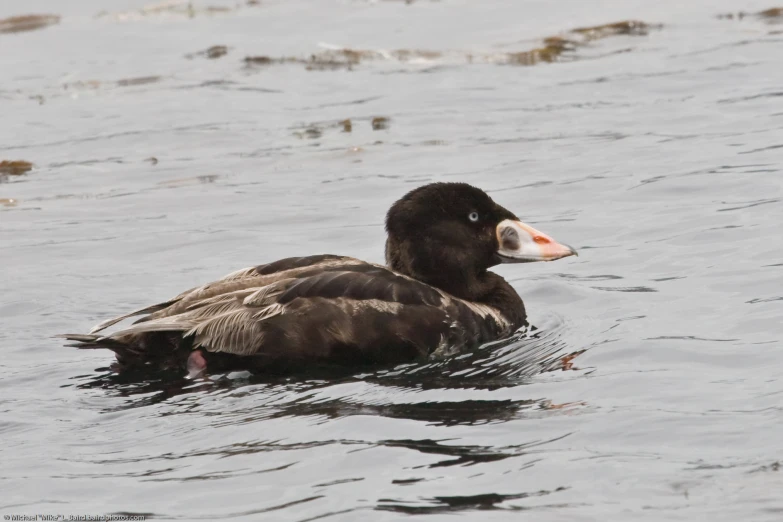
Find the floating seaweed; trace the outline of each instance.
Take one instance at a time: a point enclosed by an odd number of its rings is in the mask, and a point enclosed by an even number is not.
[[[652,28],[659,29],[661,25],[653,25],[634,20],[628,20],[596,26],[578,27],[568,32],[578,38],[567,38],[559,36],[548,37],[543,40],[544,46],[527,51],[508,53],[506,63],[513,65],[534,65],[540,63],[550,63],[559,61],[575,52],[578,48],[586,45],[590,42],[613,36],[629,35],[634,36],[646,36]],[[576,58],[572,55],[571,60]]]
[[[405,62],[418,61],[424,60],[429,61],[441,58],[444,54],[442,52],[425,50],[419,50],[402,49],[391,51],[389,54],[398,60]]]
[[[380,53],[376,51],[364,50],[357,50],[346,48],[340,49],[330,49],[317,53],[312,54],[305,64],[307,70],[326,70],[345,69],[350,70],[364,60],[376,59],[380,57]]]
[[[317,139],[321,137],[323,133],[322,129],[315,125],[311,125],[300,131],[295,131],[293,135],[301,139]]]
[[[215,182],[220,176],[211,173],[210,175],[201,175],[183,178],[162,181],[158,183],[158,186],[169,188],[175,188],[203,184],[210,184]]]
[[[121,87],[134,86],[145,85],[158,82],[162,79],[160,76],[147,76],[143,77],[138,77],[134,78],[122,79],[117,81],[117,85]]]
[[[317,139],[322,137],[325,132],[332,132],[333,129],[339,129],[341,133],[353,133],[354,127],[355,119],[347,118],[340,120],[324,121],[312,123],[300,126],[293,131],[293,135],[300,139]],[[361,118],[363,122],[369,120],[373,130],[383,130],[388,128],[391,118],[384,116],[377,116],[369,119]],[[356,148],[358,151],[362,148]]]
[[[231,13],[240,9],[245,6],[239,4],[228,6],[214,5],[200,6],[196,5],[192,0],[169,0],[146,6],[140,9],[116,13],[111,13],[104,11],[98,13],[97,17],[111,17],[120,21],[129,21],[140,20],[154,16],[163,16],[170,15],[191,18],[201,15],[215,15]],[[245,3],[246,6],[256,6],[260,3],[252,0]]]
[[[279,62],[279,60],[274,59],[269,56],[262,55],[258,56],[248,56],[244,58],[245,65],[268,65]]]
[[[3,19],[0,19],[0,33],[13,33],[31,31],[41,29],[59,23],[62,18],[58,15],[23,15],[21,16],[16,16]]]
[[[604,38],[611,36],[621,35],[644,36],[648,34],[650,29],[655,28],[660,28],[660,25],[654,26],[641,21],[631,20],[630,20],[595,26],[577,28],[572,30],[571,33],[580,34],[584,36],[587,40],[594,40]]]
[[[650,31],[662,27],[636,20],[627,20],[597,26],[579,27],[569,31],[568,36],[551,36],[543,39],[543,45],[530,50],[497,54],[446,52],[416,49],[401,49],[388,51],[345,48],[328,48],[313,54],[306,58],[294,57],[275,58],[265,55],[251,56],[245,57],[245,64],[249,66],[255,65],[264,66],[275,64],[302,64],[308,70],[335,70],[340,69],[351,70],[365,61],[396,61],[406,63],[430,63],[434,61],[448,59],[469,64],[480,63],[491,63],[526,66],[560,61],[567,57],[574,60],[576,51],[594,41],[613,36],[646,36]]]
[[[725,19],[732,20],[736,18],[736,19],[741,20],[746,16],[749,14],[743,12],[739,12],[737,13],[728,13],[718,14],[716,17],[719,19]]]
[[[287,57],[275,58],[265,55],[249,56],[245,57],[244,61],[247,66],[265,66],[275,64],[282,64],[287,63],[304,65],[307,70],[330,70],[345,69],[350,70],[364,59],[377,58],[379,53],[372,51],[358,51],[350,49],[331,49],[329,50],[312,54],[307,58]]]
[[[528,51],[507,53],[508,63],[515,65],[534,65],[541,62],[551,63],[556,61],[563,53],[575,51],[576,47],[582,44],[578,42],[560,37],[549,37],[544,40],[545,46]]]
[[[65,83],[62,86],[64,90],[82,91],[89,90],[97,90],[103,87],[128,87],[146,85],[159,82],[164,78],[160,76],[145,76],[143,77],[137,77],[121,79],[115,82],[105,82],[98,80],[83,80]]]
[[[101,87],[101,82],[97,80],[88,80],[82,81],[70,82],[63,84],[63,88],[67,90],[73,89],[74,90],[86,90],[88,89],[93,90],[97,89]]]
[[[21,175],[26,173],[30,171],[33,166],[30,162],[21,160],[17,160],[13,161],[4,160],[0,162],[0,174],[15,175]]]
[[[374,131],[380,130],[384,130],[388,128],[390,120],[388,117],[379,116],[372,118],[371,122],[372,128]]]
[[[228,53],[228,47],[223,45],[215,45],[205,50],[185,55],[186,59],[192,59],[198,57],[204,57],[208,59],[216,59],[222,57]]]
[[[776,8],[771,8],[757,13],[757,16],[764,18],[770,19],[783,18],[783,7]]]
[[[747,17],[753,17],[760,18],[772,23],[783,21],[783,7],[779,7],[775,8],[771,8],[755,13],[740,12],[734,13],[726,13],[717,15],[717,19],[742,20]]]

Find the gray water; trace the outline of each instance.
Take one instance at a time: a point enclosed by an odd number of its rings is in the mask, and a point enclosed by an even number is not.
[[[0,515],[142,513],[149,519],[382,521],[408,519],[579,521],[677,520],[776,521],[783,518],[783,451],[782,309],[783,17],[756,15],[775,4],[721,0],[676,1],[330,1],[196,2],[149,9],[139,0],[2,1],[0,18],[30,14],[61,15],[58,23],[30,31],[0,31],[0,161],[27,160],[35,166],[24,175],[0,174],[0,434]],[[578,259],[497,268],[524,297],[534,329],[466,356],[336,378],[257,379],[238,373],[194,383],[175,379],[124,380],[108,371],[110,352],[67,349],[53,334],[85,331],[102,319],[155,302],[243,267],[295,255],[334,253],[383,262],[383,217],[388,206],[410,188],[435,180],[465,181],[480,186],[527,222],[580,250]],[[571,30],[628,20],[645,22],[583,32]],[[198,53],[220,44],[228,53],[212,59]]]

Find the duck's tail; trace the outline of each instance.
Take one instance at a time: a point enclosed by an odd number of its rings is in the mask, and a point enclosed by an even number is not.
[[[151,366],[159,368],[182,368],[191,352],[191,344],[182,342],[181,332],[160,331],[153,331],[140,335],[105,336],[100,334],[63,334],[55,336],[71,342],[67,346],[83,349],[108,349],[115,353],[117,362],[112,367],[119,370],[147,367]]]
[[[81,349],[109,349],[113,351],[118,352],[129,348],[129,345],[101,335],[93,334],[61,334],[54,337],[64,339],[75,342],[66,346],[75,347]]]

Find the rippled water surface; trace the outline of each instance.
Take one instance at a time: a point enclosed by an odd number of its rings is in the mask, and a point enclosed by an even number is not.
[[[314,520],[466,519],[559,521],[776,520],[783,518],[783,448],[782,313],[783,18],[776,5],[755,1],[380,1],[203,1],[148,4],[138,0],[2,1],[0,19],[33,14],[57,16],[0,22],[0,161],[31,161],[26,174],[7,163],[0,174],[0,369],[0,511],[2,515],[136,513],[155,519]],[[526,221],[579,249],[580,258],[497,269],[524,297],[534,329],[464,356],[354,375],[266,379],[236,373],[197,383],[166,375],[133,380],[109,373],[110,352],[65,348],[53,334],[85,330],[106,317],[161,300],[239,268],[293,255],[336,252],[382,263],[384,211],[407,190],[432,180],[466,181],[480,186]]]

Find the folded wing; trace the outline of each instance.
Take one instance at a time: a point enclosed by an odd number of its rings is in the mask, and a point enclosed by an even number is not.
[[[207,351],[268,359],[307,359],[382,362],[404,361],[428,354],[445,345],[461,346],[496,337],[509,326],[494,310],[457,299],[428,285],[394,272],[384,267],[340,256],[312,256],[286,259],[234,272],[219,280],[187,291],[166,302],[150,306],[99,324],[92,332],[99,332],[129,317],[146,314],[133,325],[97,339],[107,344],[141,346],[146,350],[154,349],[151,336],[158,332],[173,333]]]

